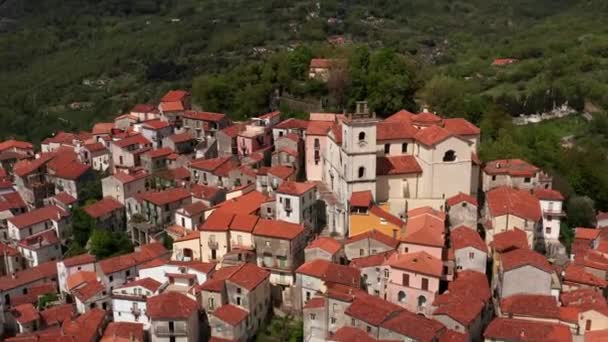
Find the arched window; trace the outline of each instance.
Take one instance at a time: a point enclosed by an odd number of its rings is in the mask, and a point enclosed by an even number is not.
[[[359,135],[359,141],[363,141],[365,140],[365,136],[366,136],[365,132],[360,132]]]
[[[365,174],[365,168],[363,167],[359,167],[358,172],[358,176],[359,178],[363,178]]]
[[[427,300],[425,296],[421,295],[418,298],[418,307],[422,308],[426,307],[426,304]]]
[[[398,302],[402,302],[401,303],[405,302],[406,296],[405,292],[401,291],[399,291],[398,296]]]
[[[451,150],[449,150],[445,152],[443,159],[444,162],[452,162],[456,160],[456,156],[455,151]]]

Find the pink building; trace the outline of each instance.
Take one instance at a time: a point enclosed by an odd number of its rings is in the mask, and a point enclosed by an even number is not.
[[[255,152],[264,148],[272,145],[272,132],[265,127],[259,126],[247,125],[244,130],[243,130],[238,133],[236,143],[237,141],[238,155],[241,156],[248,156]]]
[[[388,291],[386,299],[391,302],[401,306],[412,312],[419,313],[426,315],[431,315],[431,305],[439,291],[440,282],[443,272],[443,265],[441,260],[431,256],[428,252],[421,251],[421,252],[402,254],[394,254],[387,260],[386,264],[389,272]]]

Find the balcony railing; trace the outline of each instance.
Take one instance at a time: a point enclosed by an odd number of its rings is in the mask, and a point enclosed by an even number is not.
[[[155,335],[158,336],[187,336],[187,329],[185,325],[176,325],[172,330],[167,326],[157,326],[154,331]]]

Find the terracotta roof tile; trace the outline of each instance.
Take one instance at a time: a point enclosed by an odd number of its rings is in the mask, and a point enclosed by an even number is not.
[[[515,295],[505,298],[500,301],[500,307],[503,315],[508,316],[512,315],[517,316],[521,316],[537,318],[560,319],[560,312],[556,298],[550,295],[545,296],[541,295],[534,295],[518,294],[520,295]]]
[[[478,206],[478,202],[476,198],[470,195],[465,194],[461,192],[460,192],[456,195],[451,197],[446,200],[448,206],[451,207],[457,204],[464,202],[471,204],[475,206]]]
[[[343,326],[337,330],[334,334],[328,337],[328,341],[343,342],[379,342],[375,338],[371,337],[368,333],[360,329],[348,326]]]
[[[72,289],[71,292],[74,296],[84,303],[95,296],[101,293],[105,292],[105,287],[100,281],[94,280],[96,281],[89,281],[85,283],[79,287]]]
[[[439,338],[438,342],[467,342],[470,340],[470,336],[468,333],[464,333],[458,332],[451,330],[446,330]]]
[[[345,310],[345,314],[349,316],[363,321],[374,326],[379,326],[384,323],[396,314],[404,311],[401,307],[377,297],[369,295],[360,295],[355,297],[353,303]]]
[[[151,150],[145,153],[145,155],[146,155],[153,159],[156,158],[167,157],[173,153],[173,150],[167,147],[163,148]]]
[[[356,287],[360,287],[360,270],[356,268],[337,264],[321,259],[317,259],[305,263],[296,269],[296,273],[302,274],[321,279],[326,282],[341,284]]]
[[[105,197],[98,201],[84,207],[84,209],[91,217],[96,218],[106,215],[118,210],[122,210],[124,207],[124,205],[111,197]]]
[[[23,304],[16,306],[11,309],[12,314],[16,321],[21,324],[25,324],[33,322],[39,320],[40,318],[39,312],[37,310],[33,305],[28,303],[29,304]]]
[[[218,205],[216,211],[227,213],[240,214],[254,214],[259,211],[262,204],[267,202],[269,199],[267,196],[257,191],[252,191],[246,194],[223,202]]]
[[[323,250],[333,255],[342,249],[342,246],[340,242],[332,238],[328,237],[318,237],[307,245],[306,249],[311,249],[318,248]]]
[[[154,320],[163,319],[161,320],[184,319],[189,317],[198,310],[198,303],[194,300],[183,294],[176,292],[165,292],[165,293],[155,296],[147,298],[147,311],[150,318]]]
[[[141,198],[144,200],[154,204],[154,205],[161,206],[172,203],[185,200],[191,197],[190,193],[187,189],[181,188],[172,188],[161,191],[151,191],[141,194]]]
[[[357,258],[352,259],[349,265],[356,268],[361,269],[369,267],[376,267],[382,265],[394,254],[398,252],[394,250],[390,250],[385,252],[371,255],[363,257]]]
[[[231,213],[228,213],[215,210],[205,221],[203,224],[199,226],[199,230],[204,231],[228,231],[231,223],[235,215]]]
[[[37,209],[36,209],[27,213],[15,216],[7,220],[14,225],[19,229],[23,229],[31,226],[35,224],[43,222],[48,220],[52,220],[57,221],[70,215],[62,209],[56,206],[53,205]]]
[[[400,241],[380,232],[380,231],[373,229],[361,234],[356,235],[351,237],[346,240],[345,245],[349,244],[365,239],[372,239],[377,241],[391,248],[397,248],[400,242]]]
[[[605,280],[600,278],[593,274],[588,272],[580,265],[571,264],[566,267],[564,275],[564,281],[567,283],[571,283],[580,284],[605,288],[608,284]]]
[[[88,341],[93,340],[101,329],[106,320],[106,311],[96,308],[94,308],[72,320],[65,321],[62,327],[64,332],[62,333],[73,336],[75,341]]]
[[[250,263],[246,263],[239,266],[226,280],[234,283],[250,291],[254,290],[257,287],[263,282],[269,279],[271,273],[264,269]]]
[[[237,306],[231,304],[227,304],[221,306],[211,313],[209,314],[226,323],[230,324],[232,326],[236,326],[244,320],[246,319],[249,313],[243,309]]]
[[[37,250],[44,247],[55,245],[59,248],[60,242],[57,236],[55,229],[52,228],[29,236],[25,238],[18,242],[18,246],[24,249],[33,250]]]
[[[254,215],[236,214],[230,224],[230,229],[233,230],[247,232],[252,233],[260,217]]]
[[[199,184],[193,184],[190,190],[193,196],[197,198],[206,199],[210,199],[218,194],[221,190],[221,189],[217,187],[207,186]]]
[[[184,90],[170,90],[161,98],[161,102],[165,102],[182,101],[189,96],[190,96],[190,93]]]
[[[528,241],[526,233],[522,230],[515,228],[515,229],[503,232],[495,235],[491,244],[491,245],[497,252],[501,253],[506,252],[510,250],[517,249],[529,249]]]
[[[601,230],[599,229],[591,228],[587,228],[578,227],[575,231],[575,239],[586,240],[594,240],[598,238],[600,234]]]
[[[9,290],[38,281],[50,280],[52,278],[56,278],[57,274],[56,261],[50,261],[38,265],[38,266],[17,272],[14,277],[10,275],[0,277],[0,290],[5,291]]]
[[[408,155],[403,155],[401,156],[393,156],[387,157],[385,156],[377,157],[377,167],[376,174],[379,176],[393,175],[406,174],[418,174],[423,172],[415,157]]]
[[[522,177],[533,177],[539,170],[537,167],[523,160],[519,159],[505,159],[501,160],[496,160],[487,162],[484,168],[484,173],[491,175],[507,174],[511,176]]]
[[[143,265],[147,262],[160,257],[167,253],[167,251],[162,244],[156,243],[152,243],[154,244],[142,245],[139,251],[106,259],[100,261],[98,265],[103,273],[107,275],[139,265]]]
[[[199,169],[204,171],[213,172],[218,168],[232,159],[232,158],[228,156],[226,157],[221,157],[209,159],[197,159],[193,161],[190,165],[191,168]]]
[[[480,236],[475,230],[465,227],[457,227],[451,231],[450,236],[452,244],[455,250],[456,250],[468,247],[472,247],[486,253],[488,252],[487,246]]]
[[[300,196],[317,187],[317,182],[302,182],[284,181],[278,188],[275,192],[289,195]]]
[[[354,192],[351,194],[350,203],[351,207],[362,207],[369,208],[373,201],[373,196],[371,192],[372,191],[367,190],[366,191],[362,191]]]
[[[151,142],[141,134],[137,134],[130,136],[120,140],[112,142],[116,145],[121,148],[125,148],[129,146],[136,145],[147,145],[151,144]]]
[[[65,192],[60,192],[54,196],[55,200],[56,200],[66,205],[70,205],[75,203],[77,200],[77,199]]]
[[[404,270],[436,277],[438,278],[443,275],[443,262],[424,251],[419,252],[402,254],[395,254],[390,257],[386,264],[389,266]]]
[[[427,128],[419,130],[415,137],[414,137],[417,141],[426,146],[433,146],[453,136],[451,132],[441,127],[433,125]]]
[[[144,326],[142,323],[122,322],[110,322],[106,328],[104,334],[101,338],[100,342],[144,342]]]
[[[384,141],[397,140],[411,140],[415,137],[419,130],[412,125],[411,121],[387,121],[388,117],[386,120],[378,123],[377,126],[377,138],[376,138],[378,142]]]
[[[116,289],[139,286],[147,289],[153,292],[155,292],[159,289],[162,284],[156,280],[148,277],[147,278],[143,278],[125,283],[124,285],[117,287],[116,288]]]
[[[303,120],[295,118],[289,118],[285,120],[280,122],[272,128],[283,129],[301,129],[306,130],[308,126],[309,121],[307,120]]]
[[[257,223],[254,229],[254,235],[280,239],[284,239],[291,240],[305,233],[304,226],[283,221],[274,220],[260,219]]]
[[[414,313],[404,310],[397,315],[389,319],[381,325],[384,328],[398,333],[399,334],[407,336],[417,341],[433,341],[445,328],[442,324],[434,320],[426,318],[423,316],[414,314]]]
[[[468,121],[462,118],[447,118],[443,120],[444,128],[452,133],[456,135],[462,136],[479,135],[480,133],[480,129]]]
[[[505,253],[501,255],[501,265],[504,271],[508,271],[524,266],[532,266],[548,273],[552,273],[554,271],[550,264],[544,256],[528,249],[518,249]]]
[[[282,179],[286,180],[292,176],[295,172],[295,169],[291,167],[287,166],[280,165],[276,165],[269,168],[268,167],[267,173]]]
[[[63,304],[61,305],[57,305],[49,308],[40,312],[41,319],[44,324],[48,326],[64,323],[63,322],[70,319],[75,316],[75,308],[73,304]]]
[[[33,145],[29,142],[16,140],[15,139],[12,139],[1,142],[0,143],[0,151],[3,151],[11,149],[16,149],[29,150],[33,149]]]
[[[487,202],[490,213],[493,217],[503,216],[509,214],[533,221],[539,221],[541,218],[541,212],[539,200],[528,192],[504,186],[503,186],[492,189],[487,194]]]
[[[221,121],[226,118],[226,115],[222,113],[204,112],[190,111],[186,111],[183,116],[186,118],[196,120],[208,121],[213,122],[217,122]]]
[[[559,201],[563,201],[564,197],[559,191],[552,189],[539,188],[535,188],[533,191],[534,196],[541,200]]]
[[[496,318],[488,326],[484,333],[485,339],[504,340],[515,340],[523,342],[534,342],[538,341],[549,342],[568,342],[572,341],[572,336],[569,329],[566,325],[555,324],[524,320],[500,318]]]
[[[205,203],[198,201],[200,202],[194,202],[186,205],[182,207],[183,211],[187,214],[191,216],[200,214],[208,208],[205,204]]]
[[[310,121],[307,128],[306,133],[307,136],[327,136],[327,135],[333,124],[333,122],[329,121]]]
[[[407,243],[438,247],[443,247],[445,244],[444,236],[445,230],[445,221],[431,214],[426,214],[409,218],[405,226],[405,231],[400,240]]]

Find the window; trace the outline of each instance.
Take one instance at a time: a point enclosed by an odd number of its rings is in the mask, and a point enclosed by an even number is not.
[[[112,282],[113,280],[113,276],[109,276],[109,281]]]
[[[405,292],[401,291],[399,291],[398,296],[398,302],[402,303],[405,302],[406,298],[406,296]]]
[[[524,179],[524,183],[530,183],[531,182],[531,178],[529,177],[525,177]]]
[[[385,278],[389,278],[390,274],[389,275],[389,271],[390,270],[386,269],[384,271],[384,276]]]
[[[425,297],[421,295],[421,296],[418,297],[418,305],[420,308],[424,308],[426,305],[426,301],[427,303],[426,297]]]
[[[360,132],[359,135],[359,141],[363,141],[365,140],[365,136],[366,136],[365,132]]]
[[[271,244],[270,241],[265,241],[265,245],[266,247],[270,247]]]
[[[237,305],[239,305],[240,307],[241,303],[241,297],[237,297],[236,300]]]
[[[306,301],[310,300],[311,296],[311,294],[308,290],[306,293]]]
[[[310,315],[310,319],[314,321],[316,319],[316,315],[312,313]]]
[[[547,221],[550,221],[548,222],[552,221],[552,216],[548,216],[547,219]]]
[[[428,284],[429,286],[428,282],[429,282],[427,278],[422,278],[421,283],[422,290],[428,290]]]
[[[130,275],[130,270],[127,270],[125,273],[126,277],[129,277]]]
[[[408,144],[406,143],[402,143],[402,147],[401,149],[402,153],[406,153],[407,151]]]
[[[241,294],[242,293],[241,288],[236,288],[236,292],[237,294]]]
[[[452,162],[456,160],[456,156],[455,151],[451,150],[447,150],[449,151],[446,151],[443,158],[443,162]]]
[[[496,180],[496,175],[492,175],[492,179],[491,177],[492,181],[494,181]]]
[[[336,322],[336,318],[335,317],[331,317],[330,322],[332,323],[330,324],[335,324]]]
[[[367,333],[370,333],[372,329],[370,328],[372,327],[368,326],[366,328]]]
[[[353,317],[351,320],[351,324],[352,326],[356,326],[356,321]]]
[[[473,260],[475,256],[474,252],[469,252],[469,259],[472,260]]]
[[[402,285],[405,286],[409,286],[409,274],[405,273],[403,273],[402,276]]]
[[[390,144],[385,144],[384,147],[384,152],[385,154],[389,154],[390,152]]]
[[[360,256],[364,256],[364,249],[360,249],[359,252]]]
[[[363,178],[365,174],[365,168],[363,167],[359,167],[358,172],[358,176],[359,178]]]
[[[551,227],[546,227],[545,230],[546,235],[547,234],[551,234]]]

